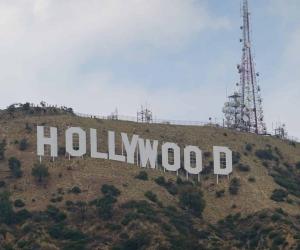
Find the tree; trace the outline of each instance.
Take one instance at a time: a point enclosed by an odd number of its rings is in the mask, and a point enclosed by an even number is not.
[[[48,177],[49,175],[48,169],[45,165],[40,163],[36,163],[32,169],[32,175],[39,181],[37,182],[42,182],[44,178]]]
[[[196,216],[200,217],[205,207],[205,201],[203,197],[203,193],[199,190],[198,190],[193,187],[188,186],[182,190],[181,191],[179,199],[180,201],[181,206],[192,211]]]
[[[233,195],[237,195],[241,184],[240,185],[240,180],[238,178],[234,177],[231,181],[230,183],[229,190],[230,194]]]
[[[4,160],[5,158],[6,143],[5,139],[4,141],[3,139],[1,143],[0,141],[0,160]]]
[[[13,209],[12,204],[9,198],[10,196],[11,195],[7,192],[3,192],[1,193],[0,194],[0,223],[10,224],[13,223],[14,216],[14,212]]]
[[[277,202],[281,202],[285,201],[288,196],[288,192],[282,189],[276,189],[274,190],[273,191],[273,192],[271,196],[271,199]]]
[[[22,152],[23,151],[27,149],[29,144],[28,143],[27,139],[23,138],[20,142],[19,144],[19,148]]]
[[[84,220],[86,216],[87,208],[87,203],[84,201],[79,201],[75,203],[77,204],[76,205],[79,209],[81,215],[81,219]]]
[[[8,161],[10,170],[11,170],[12,174],[15,178],[20,178],[22,175],[23,174],[21,168],[21,162],[15,157],[10,157]]]

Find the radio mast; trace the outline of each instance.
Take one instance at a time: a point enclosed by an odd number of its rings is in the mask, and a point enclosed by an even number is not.
[[[240,28],[242,31],[243,38],[239,40],[243,44],[242,49],[242,55],[241,64],[237,65],[238,72],[240,76],[240,82],[236,84],[238,89],[234,94],[228,97],[229,101],[225,103],[223,110],[226,120],[226,124],[228,127],[237,129],[242,131],[253,132],[257,134],[266,134],[266,128],[264,120],[262,105],[262,99],[260,93],[260,88],[258,85],[258,81],[259,73],[255,72],[255,67],[251,37],[250,14],[248,6],[248,0],[243,0],[242,12],[243,24]]]

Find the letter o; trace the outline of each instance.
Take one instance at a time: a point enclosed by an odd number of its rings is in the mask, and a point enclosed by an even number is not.
[[[85,131],[78,127],[71,127],[66,130],[66,152],[70,154],[72,156],[79,157],[83,156],[86,152],[86,135]],[[73,135],[76,134],[77,134],[79,138],[79,148],[78,150],[74,150],[73,145]]]
[[[198,147],[194,146],[186,146],[184,150],[184,167],[186,171],[190,174],[199,174],[202,170],[202,152]],[[194,152],[196,157],[196,167],[192,167],[191,164],[191,152]]]

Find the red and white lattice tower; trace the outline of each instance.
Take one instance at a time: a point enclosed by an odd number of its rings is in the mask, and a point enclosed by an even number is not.
[[[240,41],[243,44],[242,49],[242,58],[241,63],[237,67],[240,77],[240,81],[237,85],[238,89],[233,95],[229,96],[229,101],[225,103],[223,111],[225,115],[227,126],[233,128],[244,131],[253,132],[259,134],[266,134],[266,128],[264,120],[262,105],[262,99],[260,93],[260,88],[258,85],[258,81],[259,73],[255,72],[255,67],[251,37],[250,16],[248,5],[248,0],[243,0],[242,12],[243,22],[243,26],[240,27],[242,31],[243,37]]]

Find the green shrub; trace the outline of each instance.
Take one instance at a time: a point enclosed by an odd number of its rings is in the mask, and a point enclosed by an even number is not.
[[[229,191],[231,195],[237,195],[240,187],[240,180],[238,178],[234,177],[230,182]]]
[[[122,228],[122,226],[118,224],[108,223],[107,223],[105,227],[110,230],[113,231],[120,231]]]
[[[111,185],[104,184],[101,189],[102,193],[107,196],[110,196],[115,197],[119,196],[121,192],[120,193],[120,189],[119,191],[115,186]]]
[[[158,200],[157,197],[156,193],[155,195],[152,191],[148,191],[144,194],[146,198],[147,197],[150,201],[155,202],[159,201]]]
[[[238,163],[238,170],[242,172],[249,172],[251,169],[249,165],[245,165],[240,163],[239,165]]]
[[[11,171],[13,176],[16,178],[18,178],[22,177],[22,173],[23,175],[21,168],[21,163],[17,158],[13,157],[12,157],[10,158],[9,158],[8,162],[10,171]]]
[[[121,224],[125,226],[127,225],[132,221],[133,221],[139,218],[140,217],[138,213],[134,212],[130,212],[126,214],[125,215],[121,223],[123,223]]]
[[[223,188],[222,190],[216,191],[216,196],[217,198],[224,197],[225,194],[225,190]]]
[[[255,177],[251,176],[248,178],[248,181],[253,183],[257,181],[256,180]]]
[[[241,156],[239,152],[232,152],[232,163],[235,164],[239,163]]]
[[[48,232],[51,237],[55,239],[67,240],[74,241],[79,241],[83,240],[87,238],[82,232],[76,229],[68,228],[67,228],[62,224],[56,224],[50,227],[49,226]]]
[[[193,183],[192,182],[187,180],[183,180],[179,177],[177,177],[176,182],[176,184],[180,186],[181,185],[188,185],[193,186]]]
[[[282,235],[278,235],[274,237],[273,240],[273,246],[279,246],[284,244],[285,243],[285,239]]]
[[[32,217],[32,215],[28,210],[24,209],[21,210],[15,213],[15,217],[14,219],[16,223],[22,223],[28,219]]]
[[[29,145],[27,139],[23,138],[19,143],[19,150],[24,151],[28,148]]]
[[[298,179],[297,178],[297,174],[295,173],[292,175],[285,176],[281,173],[277,174],[273,174],[274,181],[279,185],[283,187],[288,190],[288,192],[298,197],[300,197],[300,183]]]
[[[32,169],[32,175],[39,181],[37,182],[42,182],[43,180],[49,176],[48,168],[43,164],[41,163],[36,163]]]
[[[300,161],[296,163],[296,168],[299,169],[300,169]]]
[[[114,197],[110,196],[104,196],[104,197],[98,200],[97,199],[96,205],[99,217],[103,219],[104,220],[108,220],[112,218],[113,214],[113,206],[116,201],[116,200]]]
[[[9,198],[10,198],[10,194],[7,192],[3,192],[1,193],[0,194],[0,223],[11,224],[13,223],[14,217],[14,213],[13,209],[12,204]]]
[[[271,160],[269,161],[276,160],[274,161],[278,160],[278,158],[274,156],[271,149],[266,149],[268,150],[257,150],[255,153],[255,154],[259,159],[264,160]]]
[[[149,234],[145,232],[142,232],[135,235],[131,238],[114,247],[113,250],[132,250],[147,249],[147,245],[148,247],[151,241],[151,238]]]
[[[0,183],[0,188],[2,188],[6,186],[6,185],[5,181],[1,180]]]
[[[131,200],[131,201],[124,203],[122,206],[123,209],[130,209],[133,214],[132,216],[135,217],[135,216],[140,217],[146,220],[148,220],[152,222],[159,222],[160,220],[157,215],[157,212],[156,212],[148,201],[144,200],[139,201]]]
[[[140,171],[139,174],[134,178],[138,179],[143,180],[145,181],[148,180],[148,175],[146,171]]]
[[[271,216],[271,220],[274,222],[275,222],[281,219],[281,215],[277,213],[275,213]]]
[[[54,220],[56,222],[60,222],[65,220],[67,216],[66,215],[64,212],[62,212],[57,208],[55,206],[49,205],[48,207],[47,205],[46,213],[49,217],[50,218]]]
[[[180,200],[180,204],[185,208],[191,210],[196,216],[200,217],[205,207],[205,201],[203,198],[203,193],[200,191],[199,191],[192,187],[189,187],[181,191],[179,199]]]
[[[25,205],[25,203],[20,199],[18,199],[14,201],[14,206],[18,208],[24,207]]]
[[[245,146],[245,149],[249,152],[251,152],[253,148],[252,144],[247,143]]]
[[[157,178],[156,177],[155,181],[158,185],[163,186],[170,194],[175,195],[178,193],[178,189],[176,185],[177,184],[174,184],[170,179],[167,183],[164,177],[162,176],[161,176]]]
[[[74,186],[70,191],[71,193],[78,194],[82,192],[81,190],[78,186]]]
[[[155,179],[155,181],[158,185],[163,186],[166,184],[165,178],[162,176],[158,177]]]
[[[285,201],[288,196],[288,192],[282,189],[275,189],[272,194],[271,197],[271,199],[278,202],[282,202]]]
[[[5,159],[6,144],[6,140],[2,140],[1,142],[0,140],[0,161]]]
[[[66,206],[69,207],[73,206],[74,204],[74,202],[69,200],[68,199],[65,203]]]

